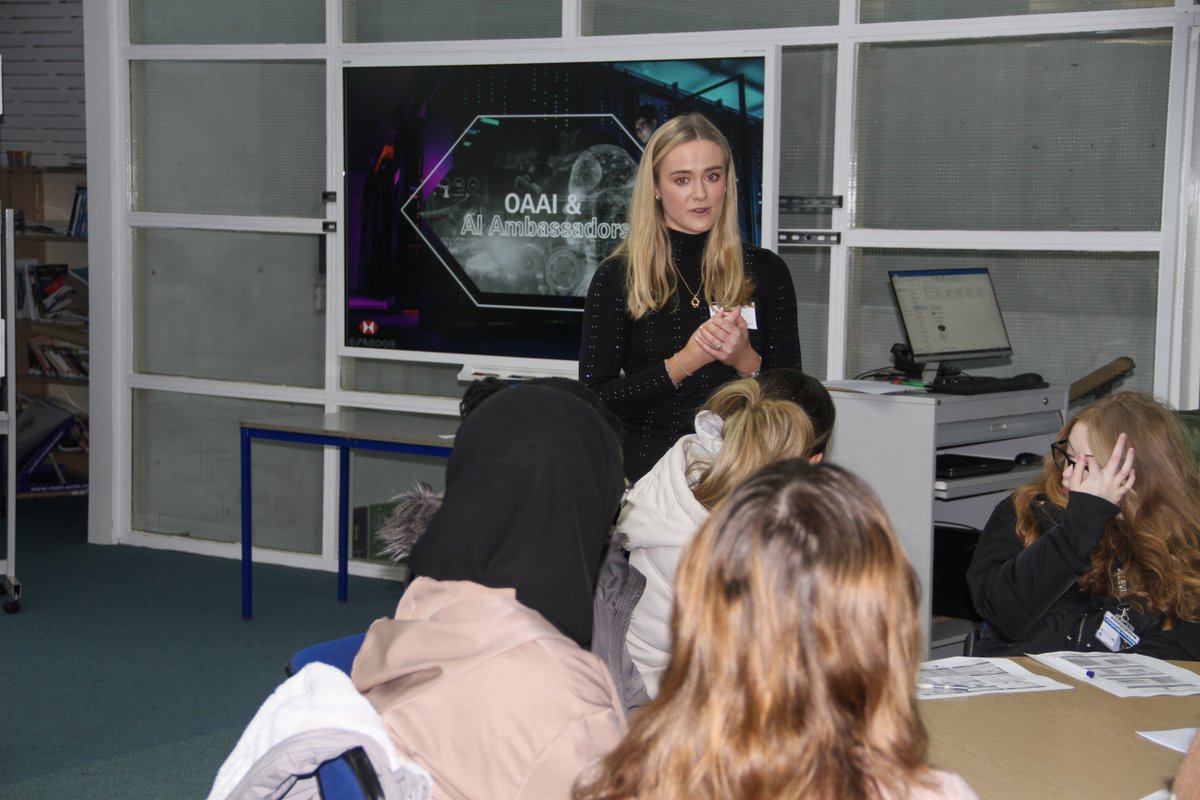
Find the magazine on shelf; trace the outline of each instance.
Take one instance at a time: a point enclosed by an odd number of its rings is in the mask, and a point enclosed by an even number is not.
[[[86,282],[65,264],[40,263],[27,260],[17,266],[15,284],[16,318],[37,321],[47,321],[70,325],[82,325],[87,323]]]

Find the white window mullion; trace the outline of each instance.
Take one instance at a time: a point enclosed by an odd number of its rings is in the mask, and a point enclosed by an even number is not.
[[[832,379],[845,377],[848,342],[849,250],[845,240],[853,225],[855,200],[855,176],[853,171],[855,91],[857,52],[857,44],[848,36],[838,44],[837,56],[832,186],[834,194],[843,195],[843,206],[832,211],[832,229],[842,235],[842,244],[830,248],[828,327],[827,340],[827,374]]]

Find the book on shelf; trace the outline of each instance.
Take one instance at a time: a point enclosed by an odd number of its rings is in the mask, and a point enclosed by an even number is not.
[[[67,264],[27,263],[16,267],[16,318],[37,321],[48,321],[71,325],[82,325],[87,323],[86,308],[81,307],[79,293],[75,285],[86,286],[79,277],[72,275]]]
[[[30,373],[48,377],[54,377],[84,379],[88,378],[90,370],[90,352],[86,345],[42,335],[30,337],[27,342]]]
[[[79,236],[77,232],[81,213],[81,208],[86,202],[86,186],[82,185],[76,185],[71,214],[65,233],[68,236]]]
[[[88,236],[88,194],[86,186],[82,186],[76,192],[80,196],[78,213],[73,220],[68,232],[69,236],[85,238]]]

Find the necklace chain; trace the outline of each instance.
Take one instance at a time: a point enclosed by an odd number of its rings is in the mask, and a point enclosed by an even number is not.
[[[693,308],[699,308],[701,304],[699,297],[700,291],[703,287],[702,278],[697,290],[693,292],[691,288],[687,283],[677,265],[672,263],[677,275],[687,291],[691,295],[691,299],[690,303]]]

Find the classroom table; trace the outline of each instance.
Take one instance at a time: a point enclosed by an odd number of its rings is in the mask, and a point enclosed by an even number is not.
[[[959,697],[919,701],[918,706],[930,738],[929,760],[934,766],[963,776],[982,800],[1037,798],[1104,800],[1138,800],[1164,787],[1182,760],[1182,754],[1142,738],[1135,732],[1195,727],[1200,723],[1200,696],[1133,698],[1119,698],[1024,656],[1012,660],[1033,672],[1076,687],[1069,690]],[[1200,674],[1200,663],[1178,661],[1178,665]]]
[[[249,620],[252,615],[252,537],[251,444],[253,439],[258,439],[338,447],[339,454],[337,599],[340,603],[347,600],[349,537],[349,454],[352,449],[383,451],[396,453],[448,457],[459,422],[457,418],[353,409],[327,414],[318,411],[304,412],[271,419],[241,421],[242,601],[242,617]]]

